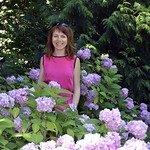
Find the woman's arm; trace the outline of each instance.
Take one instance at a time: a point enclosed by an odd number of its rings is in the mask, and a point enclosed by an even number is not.
[[[43,61],[43,57],[41,57],[40,62],[40,72],[38,80],[38,84],[40,85],[40,82],[43,82],[44,72]]]
[[[74,72],[74,87],[73,100],[73,104],[75,104],[77,106],[79,102],[80,96],[80,62],[79,58],[76,58],[76,60]]]

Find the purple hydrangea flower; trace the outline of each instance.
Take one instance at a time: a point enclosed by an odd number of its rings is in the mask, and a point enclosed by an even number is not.
[[[88,93],[88,89],[87,86],[86,86],[83,84],[82,83],[80,87],[81,91],[80,94],[84,96],[85,95]]]
[[[40,150],[38,149],[38,145],[36,145],[36,144],[32,142],[33,143],[29,143],[20,148],[20,150]]]
[[[26,115],[30,115],[31,113],[31,109],[29,107],[25,106],[26,107],[21,107],[22,111],[23,109],[23,114]]]
[[[0,96],[0,108],[2,108],[6,107],[10,108],[14,107],[15,101],[15,99],[5,93],[1,93]]]
[[[97,86],[97,83],[101,81],[101,76],[95,73],[91,73],[93,74],[89,74],[86,76],[82,76],[82,81],[87,87],[92,86]]]
[[[19,82],[23,82],[24,80],[24,78],[22,77],[17,77],[16,81],[17,80]]]
[[[18,115],[18,117],[14,119],[15,129],[16,130],[19,132],[22,132],[22,125],[21,124],[22,120]]]
[[[38,68],[36,69],[31,69],[29,73],[30,78],[36,80],[37,81],[40,73],[40,69]]]
[[[86,105],[89,109],[90,110],[94,109],[97,110],[99,109],[99,106],[96,104],[86,101],[84,104],[85,107]]]
[[[82,70],[81,72],[82,76],[87,76],[87,74],[86,70]]]
[[[120,142],[121,138],[119,135],[119,133],[115,132],[108,132],[106,136],[105,137],[105,141],[107,145],[109,150],[118,150],[118,149],[121,145],[121,140]]]
[[[69,106],[73,112],[74,111],[77,110],[77,106],[75,104],[71,103],[70,105],[69,103]]]
[[[128,121],[126,128],[126,130],[129,130],[127,131],[136,137],[136,138],[141,140],[145,139],[148,126],[142,121],[141,120],[135,121],[134,120],[129,122]]]
[[[141,103],[140,106],[140,110],[147,110],[148,108],[146,104],[145,103]]]
[[[52,88],[52,87],[56,87],[56,89],[60,89],[61,87],[59,83],[58,85],[58,83],[54,81],[50,81],[48,85]]]
[[[87,116],[89,115],[83,114],[81,119],[80,117],[79,120],[83,123],[91,117]]]
[[[133,99],[132,99],[128,97],[129,98],[127,98],[124,100],[127,104],[127,108],[130,109],[134,108],[134,104]]]
[[[77,52],[77,56],[82,59],[85,60],[86,59],[90,59],[91,55],[91,53],[90,49],[86,48],[84,50],[80,50]]]
[[[111,130],[114,131],[118,131],[123,127],[125,126],[125,122],[121,119],[121,115],[119,110],[118,108],[114,109],[111,110],[106,108],[107,109],[105,109],[101,111],[100,111],[99,115],[99,119],[105,122],[106,127]]]
[[[27,92],[27,88],[22,88],[18,89],[12,90],[8,92],[8,95],[14,98],[16,103],[18,103],[22,106],[25,106],[27,104],[28,96],[29,93]]]
[[[111,68],[113,63],[112,61],[113,60],[105,56],[103,58],[102,56],[103,65],[106,69],[110,69]]]
[[[121,91],[120,95],[122,98],[126,98],[128,95],[129,90],[126,88],[122,88]]]
[[[14,76],[9,76],[11,77],[7,77],[7,81],[11,83],[14,83],[16,79],[16,77]]]
[[[84,129],[85,127],[90,134],[91,132],[92,134],[93,130],[95,130],[94,125],[92,124],[88,124],[86,123],[83,125]]]
[[[52,112],[54,107],[56,103],[55,100],[50,97],[48,97],[42,96],[44,97],[40,97],[35,100],[37,103],[37,111],[40,112]]]
[[[96,92],[93,90],[89,90],[87,96],[87,102],[94,102],[94,100],[96,97]]]
[[[2,109],[0,112],[1,116],[2,115],[6,117],[11,115],[10,114],[8,110],[6,109]]]

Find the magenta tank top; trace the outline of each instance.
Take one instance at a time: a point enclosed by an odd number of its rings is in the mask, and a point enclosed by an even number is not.
[[[54,56],[48,57],[45,55],[43,56],[44,70],[44,82],[48,84],[50,81],[54,81],[60,84],[61,88],[65,89],[71,92],[73,92],[74,88],[74,72],[75,62],[77,57],[75,55],[72,60],[66,56]],[[65,104],[69,104],[72,103],[72,94],[61,94],[61,95],[69,98],[70,99],[63,103]]]

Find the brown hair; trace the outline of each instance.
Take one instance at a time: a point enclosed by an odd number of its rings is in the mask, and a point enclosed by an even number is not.
[[[58,24],[60,25],[56,25],[52,27],[48,33],[48,38],[46,46],[46,56],[52,56],[54,51],[54,47],[52,43],[52,37],[53,33],[55,30],[59,30],[60,31],[66,35],[68,39],[66,48],[65,55],[66,55],[70,58],[73,58],[75,50],[74,40],[73,37],[73,33],[72,29],[68,26],[62,25],[64,24]]]

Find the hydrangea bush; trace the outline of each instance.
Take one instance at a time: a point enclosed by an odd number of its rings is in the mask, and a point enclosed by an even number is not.
[[[60,95],[60,93],[72,93],[60,87],[59,83],[52,81],[48,84],[41,82],[40,86],[36,84],[39,74],[39,69],[33,69],[25,76],[20,76],[16,77],[12,76],[5,78],[0,78],[1,82],[0,105],[0,148],[7,150],[11,149],[30,150],[28,149],[37,150],[57,150],[61,149],[66,150],[116,150],[133,149],[146,150],[150,149],[150,136],[149,132],[150,116],[150,112],[148,111],[148,107],[145,103],[137,104],[129,95],[129,91],[126,87],[122,87],[118,84],[122,79],[121,75],[117,73],[117,66],[114,65],[112,59],[107,56],[99,56],[95,48],[87,45],[77,52],[77,56],[81,59],[81,93],[80,102],[78,108],[73,105],[66,106],[62,103],[68,99]]]

